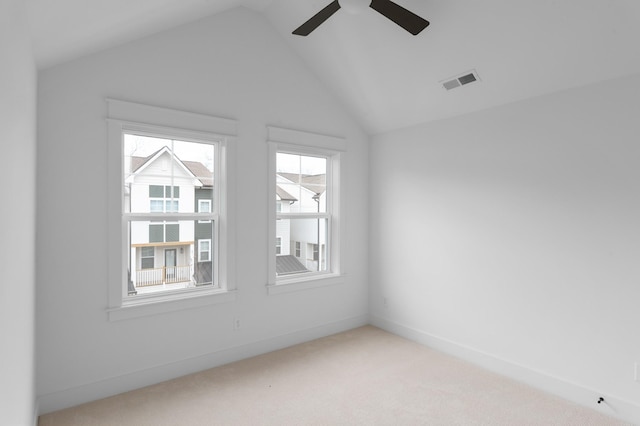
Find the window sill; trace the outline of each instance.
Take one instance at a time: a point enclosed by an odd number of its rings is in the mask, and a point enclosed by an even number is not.
[[[182,293],[174,294],[161,295],[157,297],[143,298],[125,301],[121,307],[107,309],[107,312],[109,321],[118,321],[154,315],[181,310],[201,307],[216,304],[232,302],[236,300],[236,292],[232,290],[208,289],[200,291],[191,291]]]
[[[274,295],[312,289],[334,285],[343,284],[345,275],[343,274],[325,274],[320,275],[301,277],[278,280],[275,284],[271,284],[267,285],[267,290],[269,295]]]

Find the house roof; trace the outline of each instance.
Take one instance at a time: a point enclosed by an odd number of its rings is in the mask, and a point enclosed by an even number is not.
[[[301,184],[301,186],[314,193],[319,195],[326,191],[326,174],[311,175],[291,173],[277,173],[279,175],[295,184]]]
[[[213,179],[212,172],[202,163],[194,161],[184,161],[176,156],[174,157],[195,177],[201,182],[204,187],[213,187]],[[131,167],[132,173],[136,172],[148,163],[162,151],[166,149],[167,153],[172,151],[167,147],[163,147],[146,157],[132,156],[131,159]]]
[[[183,164],[202,182],[203,186],[212,187],[213,185],[213,176],[211,171],[203,164],[199,162],[191,161],[183,161]]]
[[[293,196],[283,189],[278,185],[276,185],[276,194],[280,201],[298,201],[298,199]]]
[[[308,270],[295,256],[291,255],[277,255],[276,258],[276,274],[280,276],[285,275],[304,272],[308,272]]]

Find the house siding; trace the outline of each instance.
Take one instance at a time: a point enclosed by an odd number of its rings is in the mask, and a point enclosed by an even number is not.
[[[211,261],[202,262],[198,262],[199,240],[212,240],[213,234],[213,223],[209,222],[205,222],[195,221],[194,226],[195,242],[194,246],[195,254],[194,278],[197,285],[205,284],[213,282],[213,270]],[[198,211],[199,200],[211,200],[213,209],[213,188],[209,187],[202,188],[195,188],[194,199],[194,211]],[[211,250],[210,259],[213,259],[214,254],[213,249],[213,243],[209,246]]]

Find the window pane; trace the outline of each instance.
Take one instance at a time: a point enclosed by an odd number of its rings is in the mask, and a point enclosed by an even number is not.
[[[168,242],[174,242],[179,241],[179,228],[180,228],[178,224],[166,224],[165,227],[165,235],[166,233],[165,241]]]
[[[162,200],[150,200],[150,212],[163,212],[163,210],[164,204]]]
[[[179,201],[177,200],[167,200],[166,203],[166,207],[165,211],[168,213],[173,212],[179,212]]]
[[[197,212],[196,192],[208,191],[208,199],[213,200],[213,181],[215,145],[211,144],[149,137],[125,133],[123,165],[125,186],[124,191],[124,212],[144,213],[149,212]],[[158,210],[158,205],[150,202],[150,198],[163,202],[162,210]]]
[[[128,292],[130,296],[176,290],[199,286],[213,285],[213,255],[212,238],[213,223],[201,224],[196,220],[182,220],[177,223],[152,222],[140,220],[134,220],[129,223],[128,263],[130,280]],[[202,263],[198,261],[197,247],[202,246],[200,239],[206,239],[205,245],[207,256]],[[151,241],[152,233],[157,237]]]
[[[327,239],[328,223],[328,219],[284,219],[278,222],[284,226],[278,231],[283,233],[275,238],[282,238],[280,253],[276,257],[276,272],[278,276],[282,276],[310,272],[327,271],[327,254],[325,248]],[[284,235],[288,235],[285,239]]]
[[[154,258],[152,257],[150,258],[142,258],[141,261],[141,269],[153,269],[154,267]]]
[[[163,187],[159,185],[149,185],[149,197],[158,198],[162,198],[163,196]]]
[[[276,160],[276,168],[277,172],[276,181],[277,200],[289,201],[289,212],[326,212],[326,188],[327,158],[319,157],[278,153]]]
[[[154,255],[154,248],[152,247],[141,247],[141,255],[144,257],[153,257]]]
[[[211,212],[211,199],[199,199],[199,203],[198,212],[204,213],[208,213]]]
[[[164,242],[164,225],[159,225],[153,224],[155,225],[149,225],[148,230],[148,242],[152,243],[159,242]]]

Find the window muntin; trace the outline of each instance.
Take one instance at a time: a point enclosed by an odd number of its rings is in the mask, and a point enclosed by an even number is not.
[[[213,245],[216,241],[215,227],[218,214],[213,208],[215,193],[214,182],[217,143],[208,141],[181,140],[148,135],[135,132],[123,132],[122,162],[123,178],[123,219],[127,222],[128,236],[124,249],[127,254],[128,290],[123,299],[135,298],[142,295],[159,294],[203,286],[217,287]],[[202,205],[209,205],[208,211],[200,211]],[[144,251],[144,266],[154,265],[142,269]],[[153,259],[149,248],[153,248]]]

